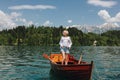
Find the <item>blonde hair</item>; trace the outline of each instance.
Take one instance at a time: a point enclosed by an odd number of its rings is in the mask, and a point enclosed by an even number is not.
[[[64,30],[62,34],[64,35],[68,35],[69,34],[68,30]]]

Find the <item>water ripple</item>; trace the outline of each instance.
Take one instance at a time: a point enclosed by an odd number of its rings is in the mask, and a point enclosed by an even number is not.
[[[55,76],[51,76],[50,71],[50,67],[49,60],[47,60],[42,57],[42,53],[47,51],[47,53],[48,55],[51,51],[52,50],[51,47],[47,47],[32,46],[34,47],[28,46],[24,46],[20,47],[10,46],[2,47],[1,45],[0,50],[0,80],[61,80],[56,78]],[[71,51],[72,55],[79,59],[81,53],[82,55],[83,53],[83,60],[86,61],[90,62],[92,59],[94,62],[94,67],[93,71],[92,80],[120,80],[120,47],[92,47],[88,46],[86,47],[73,47]],[[59,52],[59,47],[55,47],[52,49],[57,49],[53,51]],[[61,79],[64,80],[66,79]]]

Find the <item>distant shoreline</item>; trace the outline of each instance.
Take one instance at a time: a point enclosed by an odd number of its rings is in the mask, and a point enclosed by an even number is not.
[[[15,28],[7,30],[4,30],[0,31],[0,47],[1,45],[8,46],[21,46],[19,45],[24,46],[59,46],[59,43],[58,45],[61,35],[62,37],[61,33],[65,28],[63,26],[57,27],[51,27],[47,26],[49,27],[42,26],[36,27],[33,25],[32,25],[28,27],[24,26],[19,26]],[[120,35],[120,30],[113,30],[109,31],[99,34],[93,33],[91,32],[85,33],[80,30],[78,30],[78,29],[74,27],[70,27],[69,29],[68,27],[69,34],[70,32],[69,37],[70,35],[73,43],[73,46],[90,46],[94,44],[92,43],[96,40],[95,46],[120,46],[120,38],[119,33]]]

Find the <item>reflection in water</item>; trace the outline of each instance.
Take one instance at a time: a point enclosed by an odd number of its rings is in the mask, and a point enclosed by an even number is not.
[[[48,54],[51,52],[59,52],[59,47],[50,47],[30,46],[22,46],[18,47],[14,46],[0,46],[0,80],[68,80],[65,78],[61,77],[57,77],[52,74],[51,74],[50,70],[50,66],[49,61],[45,59],[42,57],[42,53],[46,53]],[[71,52],[76,58],[79,58],[81,53],[83,54],[83,60],[90,62],[92,59],[94,62],[94,68],[92,78],[92,80],[120,80],[120,58],[119,60],[120,54],[120,47],[98,47],[90,46],[86,46],[84,47],[72,47]]]

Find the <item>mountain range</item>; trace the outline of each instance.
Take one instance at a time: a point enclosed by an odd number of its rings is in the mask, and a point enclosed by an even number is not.
[[[95,33],[100,34],[107,31],[112,30],[120,30],[120,26],[119,26],[115,24],[109,24],[111,23],[107,24],[109,23],[105,23],[99,26],[93,25],[95,26],[89,25],[73,25],[68,27],[74,27],[84,32],[85,33],[91,32]]]

